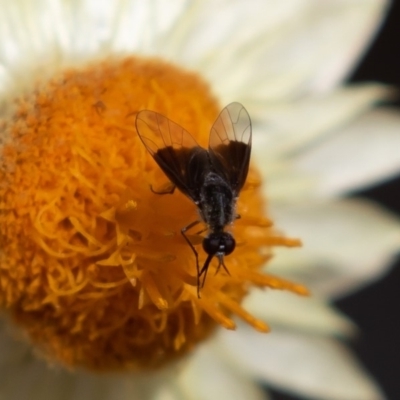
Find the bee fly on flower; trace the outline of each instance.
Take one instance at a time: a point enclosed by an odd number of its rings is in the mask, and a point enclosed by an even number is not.
[[[147,110],[139,111],[136,120],[136,126],[139,136],[145,147],[174,186],[170,193],[177,187],[184,194],[192,200],[198,208],[200,219],[193,222],[181,229],[181,233],[195,255],[197,272],[197,293],[200,298],[200,288],[204,287],[208,269],[213,257],[217,257],[219,262],[216,272],[222,267],[229,274],[224,262],[224,257],[232,253],[235,248],[235,240],[230,232],[225,232],[225,228],[240,216],[236,212],[236,202],[239,194],[245,182],[248,173],[251,150],[252,129],[249,115],[245,108],[239,103],[235,102],[230,104],[223,109],[211,128],[208,150],[201,147],[191,135],[183,128],[159,113]],[[206,224],[208,232],[202,243],[204,250],[208,255],[201,270],[199,266],[198,254],[194,246],[186,235],[186,232],[202,221]]]

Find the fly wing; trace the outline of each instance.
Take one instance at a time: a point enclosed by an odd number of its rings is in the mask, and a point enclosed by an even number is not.
[[[209,158],[206,150],[199,146],[195,140],[185,129],[159,113],[147,110],[144,110],[139,112],[136,118],[136,129],[141,140],[148,151],[152,156],[164,173],[179,190],[196,202],[199,202],[199,188],[201,187],[204,176],[204,171],[209,169]]]
[[[209,143],[209,153],[212,166],[220,175],[224,177],[231,186],[237,196],[244,185],[248,173],[251,150],[252,130],[251,122],[249,114],[242,104],[236,102],[228,105],[221,112],[211,129]]]

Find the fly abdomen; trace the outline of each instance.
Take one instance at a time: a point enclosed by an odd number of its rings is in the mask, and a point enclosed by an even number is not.
[[[209,226],[211,230],[223,230],[224,226],[231,223],[233,219],[235,204],[235,198],[232,190],[225,180],[217,174],[213,172],[209,172],[205,177],[200,196],[201,198],[199,206],[203,219]]]

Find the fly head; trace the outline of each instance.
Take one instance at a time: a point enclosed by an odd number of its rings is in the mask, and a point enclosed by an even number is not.
[[[231,254],[234,251],[236,243],[235,240],[231,234],[227,232],[213,232],[203,239],[203,248],[206,253],[211,256],[217,255],[218,256],[222,256]]]

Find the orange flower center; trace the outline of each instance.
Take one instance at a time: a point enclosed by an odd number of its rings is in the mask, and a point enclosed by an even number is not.
[[[180,233],[182,227],[197,219],[196,206],[178,191],[171,195],[159,195],[150,190],[168,187],[168,181],[142,144],[135,129],[135,116],[139,110],[148,109],[161,113],[186,128],[202,146],[207,146],[209,131],[220,109],[206,84],[197,76],[160,61],[132,58],[105,61],[79,70],[70,70],[50,81],[38,83],[31,92],[17,99],[12,112],[1,124],[0,199],[1,203],[0,226],[0,304],[27,333],[33,342],[48,357],[70,367],[81,366],[96,370],[111,370],[155,368],[187,353],[198,342],[207,337],[217,324],[229,329],[236,328],[231,315],[236,314],[260,331],[268,331],[268,326],[250,315],[239,304],[251,286],[288,289],[304,295],[305,288],[259,272],[270,256],[270,248],[275,245],[296,246],[298,241],[284,238],[274,232],[268,219],[263,217],[263,202],[259,192],[260,179],[252,167],[238,203],[240,218],[232,228],[238,248],[224,260],[231,275],[222,270],[215,275],[217,260],[211,266],[201,300],[197,296],[196,264],[193,253]],[[195,229],[190,238],[199,251],[200,263],[207,257],[199,245],[203,238]]]

